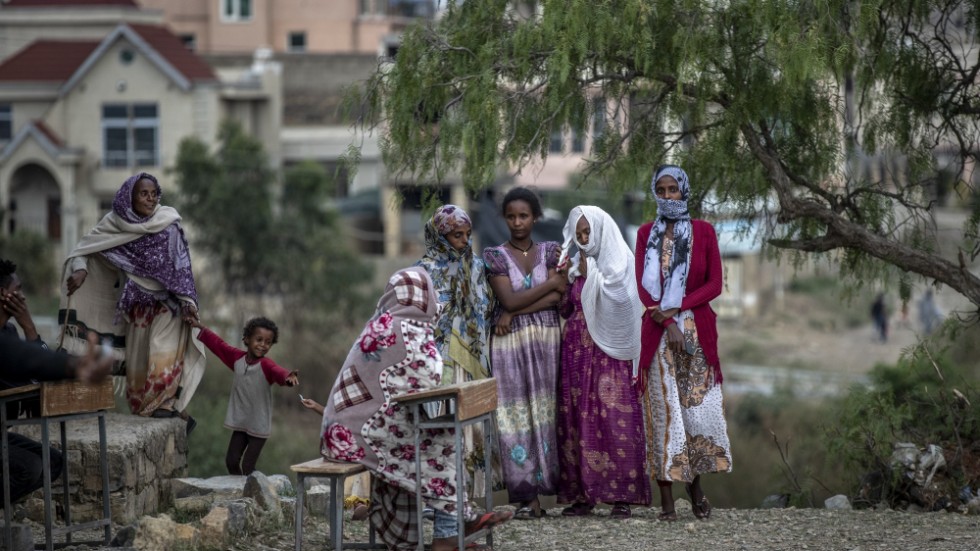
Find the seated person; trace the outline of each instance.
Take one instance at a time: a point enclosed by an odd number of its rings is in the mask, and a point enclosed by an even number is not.
[[[408,409],[392,401],[393,396],[439,387],[443,370],[442,360],[433,336],[433,326],[438,313],[438,302],[432,281],[424,268],[414,267],[394,273],[378,303],[375,315],[367,324],[349,354],[330,392],[326,407],[307,399],[302,401],[306,407],[322,414],[321,453],[328,460],[360,463],[373,472],[375,481],[369,515],[382,540],[389,549],[414,549],[420,536],[417,524],[414,432]],[[455,548],[458,535],[456,516],[457,492],[465,492],[465,488],[456,488],[455,439],[447,430],[426,430],[421,453],[425,454],[418,483],[422,484],[422,497],[435,511],[432,551],[448,551]],[[513,515],[509,512],[489,512],[479,516],[467,509],[467,534],[504,522]],[[487,548],[473,544],[468,549]]]
[[[89,338],[87,355],[77,358],[60,352],[53,352],[0,333],[0,377],[21,380],[32,378],[42,381],[68,379],[94,383],[104,380],[109,374],[112,364],[112,357],[99,357],[94,334]],[[10,502],[14,503],[43,486],[42,451],[41,444],[16,433],[8,433],[10,485]],[[52,448],[50,452],[52,482],[60,475],[62,468],[62,455]],[[0,476],[0,496],[3,491],[2,480]],[[2,457],[0,457],[0,469],[2,469]],[[0,507],[5,506],[0,498]]]

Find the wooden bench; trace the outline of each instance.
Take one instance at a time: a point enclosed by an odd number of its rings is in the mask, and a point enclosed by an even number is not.
[[[305,487],[305,479],[309,477],[326,478],[330,483],[329,509],[328,516],[332,549],[339,551],[346,549],[385,549],[384,545],[376,542],[373,528],[369,527],[369,543],[343,543],[343,511],[345,479],[365,472],[367,470],[362,464],[330,461],[320,458],[290,466],[297,477],[297,498],[295,514],[295,551],[301,551],[302,539]]]

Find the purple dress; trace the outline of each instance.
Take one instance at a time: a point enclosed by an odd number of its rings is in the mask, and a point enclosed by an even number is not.
[[[492,336],[490,345],[492,373],[498,384],[498,408],[496,414],[503,476],[511,502],[528,502],[540,495],[555,495],[558,481],[558,463],[555,428],[557,378],[560,347],[559,317],[556,308],[515,316],[511,321],[512,332],[504,336]],[[489,277],[507,275],[515,291],[542,285],[547,279],[549,269],[555,267],[557,242],[542,242],[531,248],[537,256],[531,273],[524,275],[504,246],[490,247],[483,251]]]
[[[582,309],[581,296],[585,278],[578,276],[569,288],[559,305],[559,312],[566,320],[561,349],[561,373],[557,420],[557,434],[560,447],[560,484],[558,496],[561,503],[583,502],[589,504],[623,502],[647,506],[650,501],[649,481],[644,468],[645,450],[644,419],[635,390],[631,383],[632,363],[627,360],[618,360],[609,356],[592,341]]]

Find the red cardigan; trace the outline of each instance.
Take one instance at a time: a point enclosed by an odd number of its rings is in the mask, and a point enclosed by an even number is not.
[[[234,371],[234,364],[241,358],[246,355],[246,351],[238,349],[227,344],[217,335],[205,327],[201,327],[198,339],[204,344],[228,367]],[[285,385],[290,372],[283,368],[267,357],[260,358],[260,364],[264,375],[269,384]]]
[[[710,305],[710,301],[719,296],[722,289],[722,268],[719,248],[715,231],[711,224],[702,220],[692,220],[693,245],[684,296],[680,310],[692,310],[700,343],[708,364],[714,368],[716,384],[723,382],[717,346],[718,337],[715,313]],[[663,325],[654,321],[651,316],[644,314],[642,321],[640,366],[641,372],[650,366],[667,324],[674,323],[672,319],[665,321]],[[645,307],[659,305],[642,286],[647,244],[653,221],[640,226],[637,235],[635,257],[635,267],[639,296]]]

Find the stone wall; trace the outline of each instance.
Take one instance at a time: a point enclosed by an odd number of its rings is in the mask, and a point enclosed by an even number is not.
[[[111,515],[115,524],[127,524],[145,515],[150,515],[171,508],[174,502],[172,480],[187,475],[187,448],[186,423],[179,419],[155,419],[110,412],[106,416],[107,448]],[[66,422],[68,451],[67,462],[72,522],[84,522],[101,517],[102,505],[102,481],[99,460],[99,436],[97,419],[93,418]],[[40,523],[44,520],[42,491],[37,491],[27,502],[27,517]],[[40,428],[36,426],[17,427],[18,432],[40,441]],[[56,422],[50,426],[50,438],[54,447],[60,447],[60,433]],[[52,482],[55,501],[60,503],[62,496],[62,480]]]

